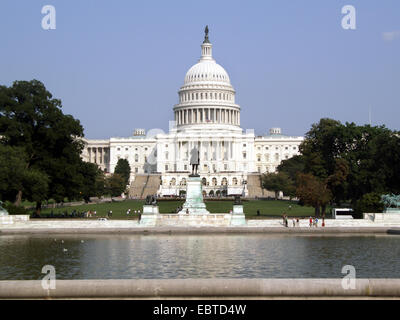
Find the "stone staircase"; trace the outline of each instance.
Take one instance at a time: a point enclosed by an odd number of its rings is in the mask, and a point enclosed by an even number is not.
[[[148,174],[146,175],[136,175],[135,179],[134,180],[131,184],[129,194],[130,197],[142,199],[146,198],[146,196],[156,194],[159,188],[161,179],[161,175],[157,174]]]
[[[267,197],[273,197],[275,196],[274,192],[271,192],[262,188],[261,176],[263,176],[260,174],[249,174],[247,178],[248,197],[251,198],[260,197],[258,198]]]

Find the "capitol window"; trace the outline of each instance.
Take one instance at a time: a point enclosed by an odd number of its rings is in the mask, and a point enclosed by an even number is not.
[[[168,165],[165,165],[165,171],[168,171]]]
[[[243,159],[246,159],[246,152],[243,152]]]

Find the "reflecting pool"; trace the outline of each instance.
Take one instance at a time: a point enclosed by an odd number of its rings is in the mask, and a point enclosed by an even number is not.
[[[41,272],[43,265],[53,265],[56,269],[57,279],[92,279],[179,278],[340,278],[344,276],[341,272],[343,265],[354,265],[358,278],[400,278],[400,236],[392,235],[339,236],[275,235],[246,234],[242,235],[85,235],[59,235],[42,236],[34,235],[24,236],[20,235],[0,236],[0,280],[12,279],[17,280],[40,279],[44,276]]]

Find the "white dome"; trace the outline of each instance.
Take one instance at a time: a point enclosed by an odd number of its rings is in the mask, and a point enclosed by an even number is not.
[[[186,72],[184,84],[180,89],[178,93],[179,97],[179,103],[174,106],[174,118],[177,124],[177,130],[187,131],[188,130],[230,130],[236,132],[241,132],[240,123],[240,106],[235,103],[235,91],[230,82],[229,76],[225,69],[217,63],[212,56],[212,45],[209,41],[208,36],[208,28],[205,29],[205,38],[201,46],[201,59]]]
[[[228,74],[223,67],[218,64],[213,60],[200,60],[200,62],[191,67],[186,74],[184,84],[204,82],[217,82],[226,84],[230,85],[230,79]]]

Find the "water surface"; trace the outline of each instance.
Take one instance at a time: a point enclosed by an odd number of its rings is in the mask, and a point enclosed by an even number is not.
[[[124,279],[147,278],[336,278],[344,277],[341,271],[344,265],[352,265],[356,267],[357,277],[364,278],[400,278],[400,236],[379,235],[359,236],[253,235],[244,235],[57,235],[51,236],[25,235],[0,236],[0,280],[13,279],[17,280],[42,279],[41,269],[45,265],[53,265],[56,269],[57,279]]]

